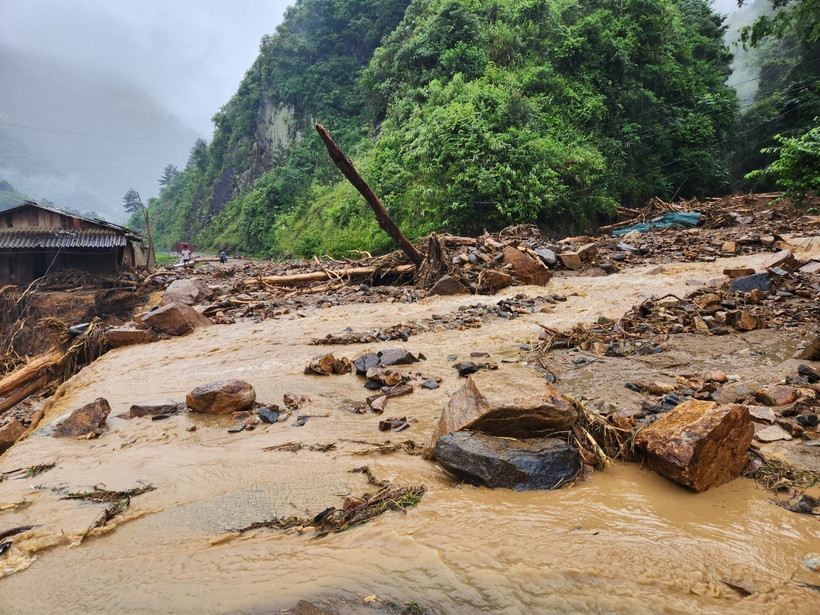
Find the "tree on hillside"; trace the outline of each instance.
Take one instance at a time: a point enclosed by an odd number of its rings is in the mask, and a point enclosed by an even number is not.
[[[180,173],[180,172],[176,166],[172,164],[168,164],[164,169],[162,175],[158,181],[160,186],[164,188],[170,184]]]
[[[752,25],[744,27],[741,31],[741,40],[744,45],[757,46],[766,38],[772,36],[780,39],[793,32],[803,44],[808,47],[820,42],[820,0],[767,0],[771,5],[772,13],[759,16]],[[746,4],[748,0],[738,0],[738,7]]]
[[[123,197],[123,207],[130,215],[141,210],[141,203],[139,193],[130,187]]]

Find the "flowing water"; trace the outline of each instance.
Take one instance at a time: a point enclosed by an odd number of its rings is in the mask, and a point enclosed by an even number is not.
[[[534,342],[541,323],[560,328],[623,314],[643,292],[685,294],[687,279],[715,277],[730,260],[717,263],[637,269],[607,278],[555,278],[547,289],[525,288],[530,295],[548,292],[569,297],[550,311],[508,320],[492,318],[480,329],[423,333],[404,343],[326,347],[308,346],[305,341],[349,328],[359,331],[447,312],[467,304],[496,302],[500,297],[433,298],[413,304],[348,305],[260,322],[208,327],[184,338],[110,351],[60,388],[38,432],[0,457],[0,472],[54,462],[54,469],[33,478],[13,478],[0,483],[0,530],[36,523],[0,560],[0,614],[13,615],[33,613],[90,614],[129,613],[273,613],[307,599],[348,612],[368,612],[364,597],[419,603],[432,613],[820,613],[819,577],[800,562],[807,554],[820,552],[818,519],[781,510],[749,479],[740,479],[702,494],[692,493],[635,464],[617,464],[570,488],[549,492],[516,492],[455,485],[435,464],[402,452],[360,455],[387,440],[425,442],[447,399],[462,384],[447,357],[485,351],[505,370],[528,369],[522,363],[499,363],[522,355],[519,346]],[[294,414],[315,415],[299,428],[293,420],[230,434],[231,418],[182,414],[160,421],[115,418],[134,403],[166,398],[181,401],[196,385],[238,377],[255,385],[258,401],[281,404],[283,393],[307,394],[312,400]],[[361,351],[399,346],[428,357],[410,370],[443,379],[441,388],[389,400],[383,417],[350,411],[368,395],[358,376],[309,376],[302,372],[311,357],[327,350],[350,358]],[[242,533],[230,531],[274,516],[311,515],[342,502],[340,496],[370,491],[364,477],[349,471],[366,463],[377,478],[428,487],[420,504],[404,513],[389,512],[363,526],[325,537],[263,529]],[[72,409],[103,396],[112,407],[108,431],[95,441],[51,438],[53,425]],[[131,489],[148,483],[156,489],[136,497],[105,534],[95,530],[82,539],[105,505],[58,498],[66,491]],[[641,370],[649,364],[612,360],[596,372],[567,370],[558,386],[606,399],[606,382],[617,369]],[[696,362],[754,374],[764,360],[774,380],[781,356],[758,357],[740,342],[729,360],[724,340]],[[389,416],[413,418],[412,427],[396,435],[378,432],[378,420]],[[287,442],[337,445],[329,452],[263,450]],[[723,583],[725,579],[753,584],[757,592],[746,598]],[[787,346],[795,337],[756,331]],[[653,360],[686,363],[685,351]],[[24,500],[29,507],[3,511],[3,506]]]

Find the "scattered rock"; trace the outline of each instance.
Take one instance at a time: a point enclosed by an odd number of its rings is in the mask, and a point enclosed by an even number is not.
[[[562,252],[557,255],[563,266],[568,269],[573,270],[577,270],[582,268],[583,264],[579,256],[576,252]]]
[[[553,250],[546,248],[540,248],[534,250],[535,253],[541,260],[545,265],[551,268],[557,265],[558,261],[558,258],[556,254]]]
[[[768,292],[771,288],[771,279],[768,273],[758,273],[737,278],[732,281],[730,287],[731,291],[737,293],[742,292],[747,293],[758,290],[764,293]]]
[[[737,278],[749,276],[754,274],[755,272],[754,268],[748,267],[739,266],[737,267],[728,268],[723,270],[723,274],[731,278]]]
[[[352,372],[353,367],[353,363],[346,357],[335,358],[331,352],[323,355],[318,355],[311,360],[305,370],[306,375],[312,373],[323,375],[338,374],[340,375]]]
[[[25,424],[16,417],[13,417],[0,427],[0,455],[9,448],[26,432],[27,428]]]
[[[466,361],[462,361],[457,363],[453,365],[454,369],[458,370],[459,377],[465,377],[471,374],[477,373],[480,368],[479,364],[472,362]]]
[[[236,379],[220,381],[197,387],[186,396],[186,405],[195,412],[213,414],[227,414],[248,409],[252,406],[256,398],[255,390],[250,383]]]
[[[399,432],[411,427],[406,417],[396,418],[392,417],[380,421],[378,425],[379,431],[390,431]]]
[[[200,279],[190,278],[182,278],[173,281],[168,287],[162,297],[161,304],[166,305],[173,303],[181,303],[190,306],[195,305],[213,296],[213,293],[206,283]]]
[[[427,296],[442,295],[446,296],[450,295],[469,294],[470,291],[456,279],[449,275],[446,274],[440,278],[427,293]]]
[[[434,378],[428,378],[422,382],[421,386],[425,389],[432,390],[439,388],[439,385]]]
[[[792,440],[792,436],[778,425],[771,425],[771,426],[755,430],[754,438],[759,441],[765,443],[784,440],[787,441]]]
[[[54,437],[74,437],[88,435],[93,433],[105,423],[111,409],[108,401],[101,397],[88,404],[72,411],[71,415],[57,426],[54,432]]]
[[[570,429],[577,419],[577,412],[573,405],[553,386],[534,372],[523,368],[513,368],[502,372],[485,372],[469,377],[466,383],[455,392],[445,407],[424,453],[425,459],[432,456],[436,440],[445,433],[468,429],[502,437],[523,438],[539,438]]]
[[[114,328],[106,331],[106,342],[113,348],[137,344],[151,343],[157,340],[157,335],[148,329],[120,328]]]
[[[647,454],[648,465],[659,473],[696,491],[703,491],[737,478],[746,464],[746,454],[754,434],[754,429],[748,410],[743,406],[736,404],[720,405],[714,402],[702,401],[688,401],[671,410],[655,422],[640,430],[635,438],[635,445]]]
[[[815,337],[812,341],[808,343],[805,349],[798,355],[797,359],[805,360],[820,361],[820,337]]]
[[[378,351],[379,365],[402,365],[411,364],[419,361],[418,358],[406,350],[402,349],[389,349],[389,350]]]
[[[515,280],[511,275],[495,269],[487,269],[481,274],[480,283],[480,289],[492,292],[496,292],[512,285]]]
[[[777,420],[777,416],[773,410],[769,407],[764,406],[750,405],[748,408],[753,421],[756,422],[768,424],[772,424]]]
[[[127,413],[119,416],[123,418],[129,419],[147,416],[154,416],[164,414],[168,414],[179,411],[181,404],[172,400],[165,399],[136,404],[132,405]]]
[[[152,311],[143,313],[138,316],[141,321],[153,328],[170,335],[177,336],[188,333],[196,328],[211,325],[210,321],[189,306],[179,303],[171,303]]]
[[[555,489],[573,480],[582,469],[580,453],[558,438],[518,440],[498,437],[471,431],[460,431],[442,435],[435,443],[435,459],[446,469],[462,480],[492,488],[507,488],[516,490]]]
[[[552,275],[549,269],[541,262],[523,253],[517,249],[510,246],[506,246],[503,252],[503,256],[504,262],[510,264],[513,270],[515,277],[524,284],[542,286],[547,284]]]
[[[266,407],[262,407],[257,410],[257,413],[262,422],[270,424],[274,424],[278,422],[280,414],[278,410],[276,410]]]
[[[767,406],[784,406],[794,402],[797,398],[797,391],[793,387],[787,386],[773,386],[759,389],[753,393],[756,400]]]
[[[357,375],[366,375],[368,369],[378,366],[380,363],[380,358],[378,354],[374,353],[367,353],[354,359],[353,363],[355,367]]]

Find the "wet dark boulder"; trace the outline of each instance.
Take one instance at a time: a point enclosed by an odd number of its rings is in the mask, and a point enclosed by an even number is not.
[[[367,353],[354,359],[353,363],[357,375],[366,375],[369,368],[377,367],[380,363],[380,358],[378,354],[374,353]]]
[[[492,488],[509,488],[517,491],[555,489],[573,480],[581,470],[582,464],[579,452],[558,438],[550,438],[519,440],[497,437],[470,431],[459,431],[441,436],[435,444],[435,455],[437,462],[457,477],[471,483]]]
[[[755,290],[759,290],[765,293],[769,291],[771,287],[771,277],[766,273],[757,273],[751,275],[735,278],[731,283],[730,287],[731,291],[736,293],[740,292],[747,293]]]
[[[406,350],[402,349],[390,349],[379,351],[378,356],[380,365],[402,365],[411,364],[419,361],[418,358]]]

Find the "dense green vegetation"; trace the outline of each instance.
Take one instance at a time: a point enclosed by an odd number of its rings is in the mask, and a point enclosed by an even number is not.
[[[733,173],[740,187],[755,190],[786,190],[789,195],[801,198],[820,186],[820,148],[817,143],[820,111],[820,0],[760,0],[757,4],[770,4],[774,12],[765,14],[741,31],[741,40],[752,49],[752,58],[760,69],[759,90],[742,115],[732,159]]]
[[[655,195],[667,198],[723,193],[731,189],[728,150],[733,143],[742,173],[763,166],[746,139],[732,141],[739,109],[735,90],[726,86],[731,55],[723,40],[725,26],[704,0],[297,0],[273,35],[263,38],[259,55],[234,96],[216,115],[213,141],[194,143],[186,169],[163,173],[160,197],[149,202],[152,230],[160,249],[185,239],[205,248],[269,255],[345,254],[354,249],[385,250],[391,245],[359,195],[342,180],[312,128],[314,119],[327,127],[406,233],[413,238],[434,230],[468,233],[520,223],[535,223],[551,232],[578,231],[610,215],[618,204],[636,205]]]

